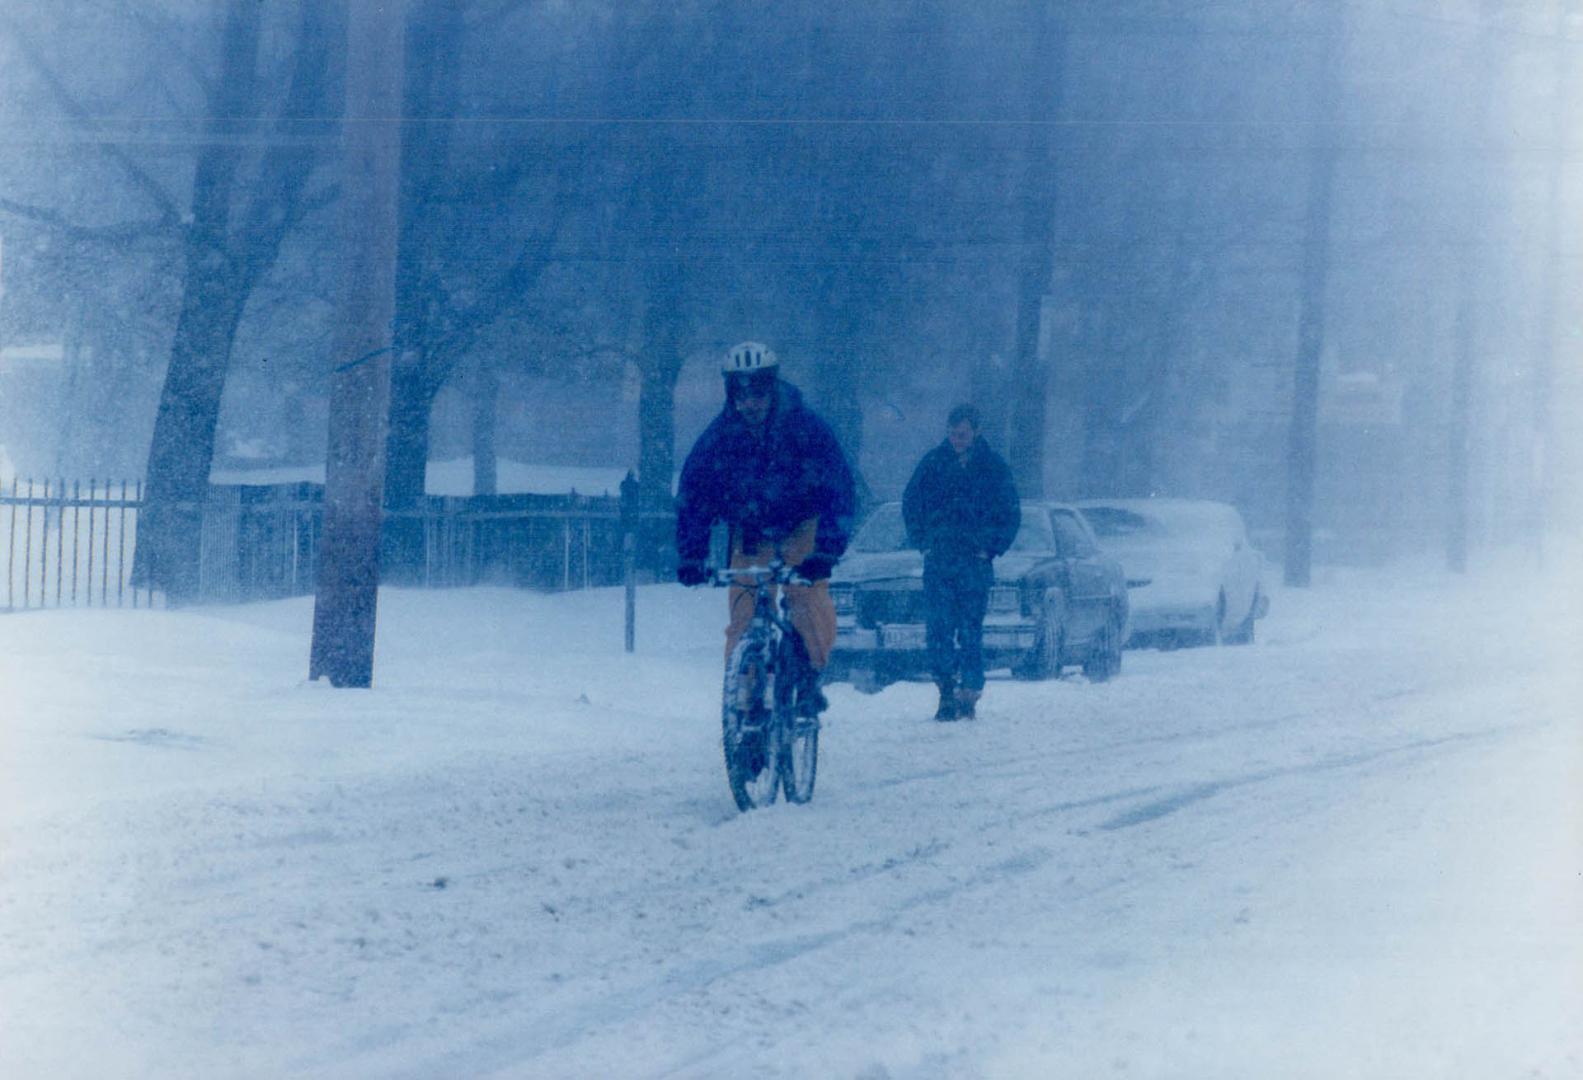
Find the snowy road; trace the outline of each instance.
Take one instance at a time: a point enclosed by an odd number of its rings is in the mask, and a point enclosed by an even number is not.
[[[1117,682],[992,683],[976,723],[933,725],[931,688],[904,684],[870,699],[836,686],[813,805],[737,815],[718,764],[719,597],[660,587],[643,591],[637,657],[620,653],[620,594],[385,593],[375,691],[358,694],[303,684],[311,606],[304,601],[207,613],[45,613],[0,618],[0,1076],[671,1076],[1576,1077],[1583,1067],[1583,697],[1577,588],[1506,587],[1357,573],[1278,596],[1255,647],[1131,653]]]

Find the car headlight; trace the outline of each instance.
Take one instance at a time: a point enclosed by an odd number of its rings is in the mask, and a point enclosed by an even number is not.
[[[854,614],[856,609],[855,596],[855,589],[849,585],[831,586],[830,593],[837,616],[850,615]]]
[[[988,597],[988,612],[998,614],[1007,614],[1019,612],[1021,607],[1020,596],[1020,591],[1016,585],[996,585],[991,588]]]

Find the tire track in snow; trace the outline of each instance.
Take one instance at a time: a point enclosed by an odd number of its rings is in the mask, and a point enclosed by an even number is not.
[[[1180,789],[1169,797],[1148,803],[1110,819],[1097,827],[1104,831],[1115,831],[1151,822],[1225,792],[1274,780],[1354,768],[1390,758],[1471,741],[1485,741],[1521,730],[1525,726],[1512,726],[1477,732],[1460,733],[1437,739],[1417,740],[1372,751],[1336,757],[1305,765],[1266,770],[1223,780],[1205,782]]]

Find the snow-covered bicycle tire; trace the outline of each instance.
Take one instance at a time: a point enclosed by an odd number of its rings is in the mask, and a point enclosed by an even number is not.
[[[800,639],[790,634],[783,642],[777,667],[780,673],[775,685],[775,733],[780,744],[777,754],[782,789],[789,803],[804,804],[812,798],[817,774],[819,718],[798,716],[794,688],[804,684],[803,676],[809,663]]]
[[[722,746],[729,788],[740,811],[771,805],[775,801],[781,777],[779,748],[770,711],[763,706],[768,696],[770,673],[765,658],[764,644],[757,634],[748,633],[739,640],[726,666],[722,694]],[[755,712],[762,718],[760,732],[763,749],[762,767],[756,772],[751,769],[744,740],[753,734],[752,718]]]

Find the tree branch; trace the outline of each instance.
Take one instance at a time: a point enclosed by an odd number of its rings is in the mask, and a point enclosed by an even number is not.
[[[250,287],[273,265],[288,230],[309,211],[302,204],[303,192],[318,160],[318,147],[313,141],[286,139],[274,141],[260,164],[259,174],[241,233],[237,252],[244,285]],[[322,0],[302,0],[300,24],[291,77],[275,126],[276,130],[325,114],[330,50],[342,27],[331,25]]]
[[[160,16],[143,4],[123,5],[117,4],[114,10],[129,17],[151,44],[173,56],[192,79],[206,99],[212,98],[216,89],[215,81],[195,56],[182,45],[182,36],[178,31],[181,25],[173,18]]]
[[[0,26],[8,31],[23,55],[38,74],[68,117],[84,125],[92,120],[87,111],[71,93],[46,61],[29,34],[12,19],[0,20]],[[114,142],[100,141],[97,148],[119,166],[137,188],[141,190],[155,206],[165,224],[177,224],[181,216],[176,202],[169,191],[142,167],[121,147]]]
[[[434,357],[441,358],[447,375],[458,356],[467,350],[482,330],[500,316],[514,300],[518,300],[529,291],[552,260],[553,247],[569,202],[572,186],[561,182],[557,187],[554,209],[547,227],[522,245],[512,263],[483,298],[451,320],[455,329],[438,340],[431,352]]]
[[[60,211],[19,202],[0,196],[0,211],[45,225],[73,239],[99,243],[116,244],[153,236],[169,237],[176,235],[179,229],[177,223],[164,219],[122,222],[98,226],[83,225],[69,220]]]
[[[469,31],[475,31],[496,25],[519,10],[532,6],[535,0],[491,0],[487,2],[480,0],[470,5],[464,13]]]

